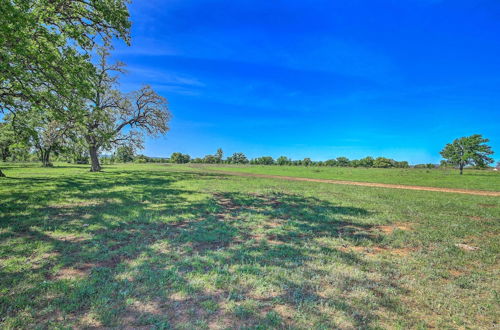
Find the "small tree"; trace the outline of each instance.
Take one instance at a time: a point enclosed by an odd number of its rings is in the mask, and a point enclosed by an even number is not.
[[[125,163],[133,161],[135,156],[135,151],[133,147],[131,146],[125,146],[127,145],[118,147],[115,153],[115,159],[119,162]]]
[[[395,161],[394,164],[395,167],[398,168],[409,168],[409,163],[406,161]]]
[[[234,153],[230,158],[229,156],[228,161],[233,164],[246,164],[249,162],[247,158],[244,153]]]
[[[463,168],[468,165],[473,165],[481,167],[485,167],[486,166],[494,161],[494,160],[488,156],[494,153],[486,143],[489,142],[489,139],[484,138],[479,133],[468,137],[463,137],[456,139],[451,143],[447,144],[440,153],[443,158],[445,158],[448,163],[459,167],[461,176],[463,173]]]
[[[324,162],[325,164],[325,166],[330,166],[332,167],[337,166],[337,161],[334,159],[329,159]]]
[[[202,162],[208,164],[213,164],[218,163],[218,159],[217,156],[211,155],[207,155],[203,158]]]
[[[220,148],[218,148],[215,156],[216,160],[216,163],[222,163],[223,156],[224,154],[222,149]]]
[[[378,157],[374,160],[373,165],[373,167],[380,168],[389,168],[394,167],[394,160],[388,158],[382,157]]]
[[[265,157],[261,157],[253,159],[252,158],[251,164],[262,165],[274,165],[274,159],[270,156],[263,156]]]
[[[277,165],[283,166],[286,165],[290,165],[291,163],[291,159],[287,158],[289,157],[283,156],[279,156],[281,157],[278,157],[276,161]]]
[[[365,168],[373,167],[374,161],[373,157],[368,156],[359,160],[359,166],[362,167],[367,167]]]
[[[336,159],[337,165],[337,166],[344,167],[349,167],[350,165],[350,160],[346,157],[339,157]]]
[[[186,154],[183,154],[179,152],[175,152],[171,155],[170,160],[170,162],[173,163],[181,164],[188,163],[190,160],[190,156]]]

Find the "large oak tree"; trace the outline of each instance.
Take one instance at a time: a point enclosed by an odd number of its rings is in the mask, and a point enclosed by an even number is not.
[[[1,0],[0,5],[0,113],[10,112],[14,113],[19,110],[17,105],[21,103],[48,109],[61,109],[52,106],[62,98],[70,97],[77,93],[85,96],[89,90],[89,79],[95,72],[89,56],[98,44],[109,46],[113,38],[121,39],[128,43],[130,25],[128,7],[128,0]],[[4,174],[0,171],[0,177]]]
[[[104,49],[99,50],[100,60],[96,68],[96,73],[91,80],[91,95],[83,108],[82,121],[82,133],[88,146],[91,162],[91,172],[100,171],[99,154],[101,150],[108,150],[120,145],[129,145],[135,148],[142,148],[144,134],[154,137],[168,132],[171,116],[166,99],[158,94],[148,85],[144,86],[138,90],[127,94],[121,93],[118,89],[117,75],[123,72],[121,63],[109,64],[107,60],[108,52]]]

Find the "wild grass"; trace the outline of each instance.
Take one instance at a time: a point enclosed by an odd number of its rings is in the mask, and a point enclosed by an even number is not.
[[[412,168],[404,169],[362,168],[322,167],[288,166],[238,165],[203,165],[209,169],[215,169],[227,171],[232,171],[248,173],[277,175],[310,178],[321,179],[327,179],[396,184],[451,188],[459,188],[481,190],[500,191],[500,172],[489,170],[480,170],[468,169],[464,170],[464,174],[460,175],[458,170],[452,169],[416,169]]]
[[[182,166],[148,165],[108,165],[103,173],[89,173],[87,167],[59,165],[48,169],[15,165],[6,167],[9,178],[0,180],[0,324],[1,328],[133,327],[192,329],[217,328],[369,329],[384,328],[492,328],[498,324],[500,202],[498,198],[418,191],[407,191],[228,176],[200,171]]]

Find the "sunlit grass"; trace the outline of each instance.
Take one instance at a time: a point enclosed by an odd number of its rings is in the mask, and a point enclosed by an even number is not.
[[[0,180],[0,325],[4,328],[106,327],[209,328],[368,328],[451,327],[492,328],[498,319],[498,242],[500,210],[498,198],[415,191],[407,191],[228,176],[195,170],[188,167],[144,164],[107,166],[104,173],[89,173],[87,167],[60,164],[56,168],[43,169],[36,166],[12,165],[5,171],[9,178]],[[455,244],[478,249],[467,250]]]
[[[278,175],[308,178],[344,180],[393,184],[414,185],[423,186],[453,188],[460,188],[481,190],[500,191],[500,173],[492,170],[480,170],[466,169],[463,175],[460,175],[458,170],[452,169],[418,169],[410,168],[406,169],[360,168],[324,167],[284,166],[261,166],[253,165],[249,166],[231,165],[197,165],[197,167],[204,167],[208,169],[214,169],[249,173]]]

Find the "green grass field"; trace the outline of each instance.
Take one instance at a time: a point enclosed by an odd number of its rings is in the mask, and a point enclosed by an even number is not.
[[[223,166],[217,165],[210,165],[206,168],[217,170],[231,171],[260,174],[267,174],[308,178],[342,180],[395,184],[414,185],[434,187],[455,188],[473,189],[480,190],[500,191],[500,172],[488,170],[478,170],[466,169],[461,177],[459,171],[454,169],[393,169],[371,168],[316,167],[288,166],[258,166],[254,165],[248,166],[227,165]]]
[[[103,173],[89,173],[88,167],[60,164],[52,168],[18,164],[3,166],[8,177],[0,181],[0,328],[129,327],[195,329],[213,328],[282,329],[471,328],[482,329],[498,327],[500,294],[499,265],[500,202],[498,198],[447,193],[401,190],[230,176],[179,166],[139,164],[105,166]],[[386,182],[498,190],[498,177],[486,172],[466,172],[461,184],[455,172],[343,169],[295,169],[295,173],[343,179],[352,172],[354,180],[376,180]],[[292,175],[292,168],[271,168],[285,175]],[[445,183],[435,179],[450,177]],[[417,173],[425,174],[419,182]]]

